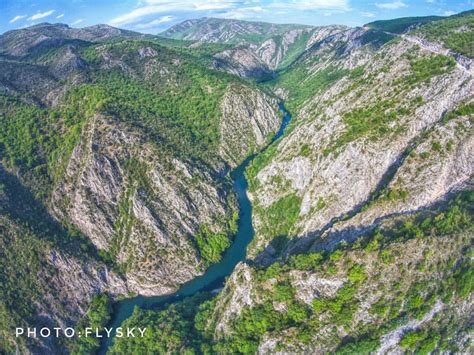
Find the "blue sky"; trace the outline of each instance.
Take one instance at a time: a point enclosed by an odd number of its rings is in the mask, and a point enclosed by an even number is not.
[[[123,28],[149,33],[157,33],[177,23],[187,19],[208,16],[280,23],[298,23],[314,25],[342,24],[355,26],[379,19],[386,19],[409,16],[440,15],[448,15],[472,9],[474,0],[375,0],[371,1],[351,0],[209,0],[122,0],[0,0],[0,33],[10,30],[44,22],[57,23],[66,23],[73,27],[83,27],[99,23],[104,23]]]

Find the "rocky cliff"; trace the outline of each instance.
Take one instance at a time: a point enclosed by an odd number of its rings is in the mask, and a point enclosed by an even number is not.
[[[113,296],[126,295],[133,291],[134,287],[129,287],[127,281],[97,257],[90,244],[76,233],[70,232],[54,220],[42,203],[34,198],[31,193],[17,178],[2,167],[0,171],[0,226],[1,264],[0,310],[1,314],[0,329],[0,344],[4,352],[26,351],[56,353],[60,353],[63,348],[58,339],[50,338],[43,341],[32,338],[27,340],[15,338],[14,327],[74,327],[78,318],[86,312],[91,298],[98,293],[106,292]]]
[[[349,353],[430,352],[435,350],[467,352],[471,351],[469,324],[472,311],[472,260],[472,192],[464,191],[456,195],[447,202],[409,215],[387,218],[374,230],[361,233],[356,242],[342,243],[335,248],[294,254],[264,267],[249,262],[239,264],[218,295],[197,296],[159,311],[138,311],[126,323],[126,327],[146,323],[159,334],[155,340],[117,341],[112,350],[117,353],[131,351],[139,347],[149,349],[159,346],[171,350],[211,349],[216,352],[221,351],[270,354],[277,353],[313,353],[326,352]],[[179,325],[164,329],[158,327],[168,323],[171,319]]]
[[[473,212],[472,179],[474,170],[472,133],[473,99],[472,57],[464,41],[472,35],[472,14],[468,12],[450,18],[404,19],[352,29],[342,29],[321,37],[299,55],[285,71],[264,83],[283,99],[294,116],[286,134],[253,160],[247,170],[255,236],[248,250],[248,260],[239,264],[217,295],[198,296],[158,311],[140,311],[127,321],[127,326],[149,321],[152,327],[172,319],[181,325],[163,330],[155,341],[117,342],[113,351],[131,351],[140,346],[150,349],[159,344],[170,351],[220,351],[250,353],[304,353],[471,352],[469,325],[472,312],[472,244]],[[435,30],[438,21],[446,33]],[[174,334],[179,334],[179,342],[173,342]]]
[[[251,263],[240,264],[217,299],[209,326],[217,343],[228,341],[241,351],[255,345],[260,353],[313,352],[408,351],[430,351],[436,348],[470,351],[466,329],[473,288],[465,283],[469,267],[469,244],[472,240],[472,201],[466,196],[466,209],[458,215],[459,190],[472,188],[472,178],[474,170],[472,128],[473,73],[471,67],[472,60],[432,42],[415,40],[411,33],[397,37],[365,28],[343,31],[320,41],[275,82],[276,93],[284,94],[296,115],[289,134],[262,156],[255,159],[248,171],[256,234],[248,252],[260,268]],[[452,272],[462,277],[458,296],[451,296],[451,290],[440,291]],[[458,245],[455,252],[446,242]],[[464,219],[464,227],[453,225]],[[447,200],[452,207],[442,210]],[[252,335],[245,329],[253,329],[258,335]],[[444,234],[448,237],[429,239]],[[388,240],[395,240],[395,244],[386,244]]]
[[[18,182],[2,186],[11,199],[19,185],[30,198],[23,205],[41,206],[41,214],[32,214],[28,220],[11,220],[13,205],[10,201],[2,211],[2,244],[12,246],[2,264],[2,317],[36,325],[73,326],[86,311],[94,295],[106,293],[115,298],[131,294],[154,295],[170,293],[217,261],[232,241],[237,217],[237,207],[228,172],[248,156],[262,148],[277,130],[281,121],[275,97],[237,78],[209,70],[204,60],[145,40],[146,36],[105,26],[71,30],[66,25],[44,25],[6,33],[0,37],[1,58],[1,145],[2,170]],[[18,238],[27,233],[35,262],[31,277],[20,291],[22,297],[15,302],[14,285],[28,267],[12,272],[15,267],[15,253],[22,255],[25,241]],[[17,343],[19,351],[44,347],[50,351],[63,351],[65,344],[40,342],[36,344]],[[3,322],[1,344],[3,350],[12,351],[15,347],[11,333]],[[40,221],[46,218],[59,233],[54,239]],[[20,218],[28,212],[15,211]]]
[[[208,18],[189,20],[174,26],[159,35],[168,38],[191,40],[200,43],[219,43],[234,44],[231,48],[226,49],[213,55],[214,59],[213,66],[239,76],[262,79],[271,77],[273,71],[284,68],[294,61],[314,44],[331,35],[344,30],[346,26],[324,26],[318,27],[298,25],[279,25],[267,23]]]
[[[429,205],[469,179],[473,172],[473,161],[469,158],[472,147],[470,121],[467,117],[458,124],[453,121],[442,123],[447,113],[472,102],[472,73],[454,60],[434,53],[407,40],[401,39],[387,44],[375,52],[367,45],[357,45],[342,56],[330,54],[333,50],[331,43],[323,44],[313,55],[332,56],[333,61],[318,61],[312,64],[311,57],[307,58],[309,76],[304,81],[320,80],[327,70],[340,73],[340,80],[328,82],[328,88],[315,96],[308,95],[300,108],[293,131],[276,147],[271,159],[256,167],[252,197],[257,208],[255,223],[258,235],[266,235],[271,216],[266,213],[286,199],[293,198],[296,217],[294,224],[288,227],[288,237],[297,236],[316,235],[327,228],[331,221],[354,215],[383,188],[392,209],[385,211],[375,206],[373,220],[396,212],[395,206],[403,206],[398,212],[406,212]],[[265,247],[265,242],[256,237],[254,254]],[[363,35],[354,32],[347,35],[358,41]],[[419,179],[432,185],[422,188],[415,182]],[[440,172],[450,170],[449,177]],[[445,130],[452,131],[450,138]],[[403,180],[404,187],[397,185]],[[424,189],[432,189],[430,194]],[[416,169],[407,166],[416,165]]]

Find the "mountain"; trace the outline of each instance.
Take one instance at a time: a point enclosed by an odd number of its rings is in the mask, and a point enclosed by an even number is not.
[[[127,38],[134,39],[151,37],[135,32],[116,28],[106,25],[97,25],[79,29],[71,28],[65,24],[55,24],[43,23],[23,29],[10,31],[3,34],[0,39],[0,55],[18,57],[32,54],[43,49],[45,50],[71,42],[79,41],[96,42],[104,41],[116,38]]]
[[[288,132],[266,151],[255,158],[246,171],[253,210],[254,237],[248,249],[247,259],[239,264],[218,294],[201,294],[161,309],[136,312],[124,325],[149,324],[160,335],[153,339],[117,340],[111,351],[121,353],[141,349],[165,349],[172,352],[188,351],[246,353],[333,353],[470,351],[468,326],[472,312],[472,262],[470,258],[473,229],[473,132],[473,61],[452,44],[457,35],[471,36],[472,15],[468,13],[426,24],[399,35],[368,27],[343,30],[321,39],[308,48],[287,68],[261,84],[282,97],[293,116]],[[438,22],[451,30],[447,34],[434,31]],[[162,324],[177,324],[165,329],[160,328]]]
[[[473,13],[469,12],[433,21],[403,19],[360,27],[279,25],[207,18],[187,21],[155,37],[99,25],[75,30],[63,25],[41,25],[5,33],[0,38],[0,353],[95,353],[100,345],[99,337],[66,340],[15,338],[10,325],[87,328],[111,326],[134,304],[138,305],[121,326],[148,327],[147,337],[116,338],[108,353],[267,353],[472,352],[470,329],[472,309],[473,172],[474,66],[469,44],[473,31]],[[212,266],[234,254],[239,232],[251,241],[236,267],[218,264],[229,271],[223,279]],[[201,282],[213,280],[198,292],[175,291],[189,281]]]
[[[260,43],[274,36],[283,34],[292,30],[298,30],[311,29],[311,26],[287,24],[282,25],[262,22],[256,22],[237,20],[213,18],[202,18],[198,19],[188,20],[173,26],[159,35],[164,37],[175,39],[217,43],[215,42],[236,44],[245,43]]]
[[[419,36],[429,41],[434,41],[439,43],[444,47],[466,56],[470,58],[474,58],[474,49],[472,45],[474,38],[473,32],[474,28],[473,18],[474,14],[474,10],[470,10],[443,19],[434,23],[428,23],[427,25],[420,27],[416,33]]]
[[[172,292],[181,284],[200,274],[219,259],[232,240],[238,213],[228,171],[265,144],[278,128],[280,120],[276,97],[238,78],[211,71],[193,56],[161,45],[140,35],[103,26],[75,30],[63,25],[42,25],[3,34],[0,38],[0,51],[6,55],[0,61],[0,102],[2,121],[0,132],[0,148],[2,173],[9,182],[1,184],[6,206],[2,215],[2,244],[9,245],[7,258],[2,258],[1,317],[3,324],[9,320],[27,325],[49,323],[75,326],[98,291],[116,298],[131,294],[154,295]],[[30,340],[16,345],[12,334],[2,325],[1,340],[2,351],[10,352],[17,347],[62,353],[65,345]],[[16,260],[34,260],[29,278],[19,281],[28,269],[15,269]],[[15,205],[19,189],[28,198],[23,205]],[[54,288],[68,285],[63,291],[50,296]]]
[[[60,326],[64,327],[73,326],[89,307],[91,301],[99,292],[106,292],[115,297],[132,292],[132,288],[127,285],[123,277],[108,267],[100,258],[91,243],[77,232],[62,225],[51,216],[46,207],[35,198],[30,190],[23,185],[18,177],[5,169],[2,164],[0,171],[0,241],[1,251],[0,265],[1,269],[0,276],[1,283],[0,292],[0,347],[4,353],[13,352],[17,349],[28,349],[33,353],[58,353],[64,348],[59,339],[51,338],[40,341],[36,340],[15,339],[11,324],[21,327],[36,326],[53,327]]]
[[[188,20],[174,26],[159,35],[167,38],[188,40],[200,43],[222,43],[235,45],[214,54],[214,68],[224,70],[233,74],[246,77],[266,78],[273,71],[287,66],[314,43],[337,32],[344,30],[346,26],[325,26],[319,27],[285,24],[279,25],[269,23],[210,18],[204,18],[195,20]]]

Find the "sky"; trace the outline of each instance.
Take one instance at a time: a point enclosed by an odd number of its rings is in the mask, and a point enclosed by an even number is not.
[[[376,20],[410,16],[440,15],[444,16],[473,9],[474,0],[372,0],[367,1],[357,0],[181,0],[173,1],[161,0],[0,0],[0,33],[14,29],[22,28],[43,22],[56,23],[65,23],[72,27],[83,27],[101,23],[146,33],[156,34],[175,24],[187,19],[203,17],[215,17],[279,23],[296,23],[314,25],[344,24],[350,26],[358,26]]]

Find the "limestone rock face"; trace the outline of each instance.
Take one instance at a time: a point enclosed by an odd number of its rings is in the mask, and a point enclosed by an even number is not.
[[[231,240],[238,209],[229,172],[251,156],[256,155],[246,172],[255,235],[244,259],[229,276],[213,301],[206,303],[208,335],[221,345],[233,345],[234,337],[248,337],[236,345],[262,353],[332,353],[353,342],[379,353],[407,351],[400,343],[405,333],[420,330],[428,335],[433,327],[457,330],[455,341],[458,351],[469,353],[468,331],[473,310],[472,293],[463,296],[472,251],[472,206],[453,198],[461,190],[472,189],[474,158],[472,105],[474,97],[473,60],[415,34],[409,28],[401,35],[366,27],[282,25],[206,18],[186,21],[161,34],[167,38],[192,40],[175,47],[173,41],[101,25],[80,29],[46,23],[0,35],[0,155],[0,322],[56,326],[75,326],[97,294],[106,293],[115,299],[136,294],[147,296],[168,294],[205,271],[210,264],[205,256]],[[0,330],[0,345],[8,343],[13,350],[52,353],[66,346],[49,340],[20,344]],[[283,136],[268,146],[282,122],[278,106],[283,99],[294,119]],[[463,26],[453,33],[463,33],[471,27]],[[254,326],[255,334],[244,334]]]
[[[213,320],[217,323],[216,330],[216,336],[221,337],[230,331],[231,325],[231,321],[240,315],[240,313],[245,306],[253,307],[254,303],[254,296],[252,288],[253,275],[251,269],[244,263],[239,263],[228,280],[224,289],[220,291],[219,300],[216,306],[215,316],[218,317]]]
[[[138,129],[129,127],[110,116],[96,115],[84,126],[80,144],[76,146],[68,163],[65,175],[54,192],[51,205],[58,219],[72,223],[85,235],[89,237],[97,248],[111,253],[126,270],[127,279],[134,291],[146,295],[170,293],[179,285],[201,273],[199,257],[195,248],[193,238],[205,224],[215,233],[223,231],[225,216],[231,214],[237,207],[231,202],[233,195],[229,181],[220,177],[217,172],[223,169],[224,160],[235,167],[249,154],[261,149],[279,126],[280,119],[276,112],[276,101],[258,91],[239,86],[229,88],[222,101],[220,165],[215,167],[217,171],[161,154],[158,148]]]
[[[233,237],[238,209],[229,172],[249,156],[264,148],[279,128],[281,120],[275,95],[241,79],[208,68],[208,61],[145,39],[154,37],[101,25],[76,30],[64,25],[42,24],[0,35],[0,105],[2,118],[0,144],[0,242],[2,258],[0,278],[8,287],[0,289],[0,318],[27,325],[74,326],[85,313],[96,294],[107,294],[113,299],[137,295],[152,296],[172,293],[181,285],[199,275],[212,263],[216,262]],[[5,343],[21,352],[31,349],[49,353],[65,350],[65,345],[49,341],[17,344],[8,334]],[[8,177],[16,183],[3,185],[3,169]],[[121,99],[113,87],[129,90]],[[4,344],[3,327],[0,331],[0,345]],[[129,103],[119,109],[122,99]],[[23,268],[15,267],[19,258]],[[24,143],[27,150],[16,149]]]
[[[289,29],[279,34],[260,41],[248,43],[243,43],[234,48],[227,49],[214,55],[215,60],[214,67],[242,77],[261,78],[265,78],[272,77],[272,72],[283,66],[291,64],[292,60],[295,60],[314,44],[321,41],[325,38],[346,30],[345,26],[326,26],[322,27],[309,27]],[[203,42],[209,41],[204,38],[199,40]]]
[[[213,67],[242,77],[259,78],[268,78],[273,75],[272,71],[288,65],[295,60],[314,44],[339,32],[345,31],[347,27],[338,25],[324,26],[285,25],[212,18],[202,18],[204,19],[189,20],[174,26],[159,35],[170,38],[196,41],[191,47],[198,47],[203,43],[225,43],[232,44],[236,46],[214,54]]]
[[[215,54],[214,57],[213,68],[224,71],[243,77],[263,77],[271,75],[271,71],[267,64],[251,49],[249,48],[242,47],[237,49],[231,49]]]
[[[392,192],[393,199],[384,198],[372,204],[349,220],[336,223],[326,234],[337,233],[346,230],[364,230],[364,226],[373,226],[381,216],[397,215],[412,212],[441,200],[445,199],[458,190],[468,186],[473,175],[474,169],[473,151],[474,145],[472,123],[467,117],[461,117],[445,123],[436,124],[427,135],[411,152],[404,160],[387,186],[387,191]],[[358,233],[351,232],[351,239],[356,238]],[[334,242],[338,242],[343,236],[335,238]]]
[[[472,130],[470,120],[466,118],[452,121],[446,124],[440,123],[446,113],[472,100],[474,85],[470,71],[457,64],[444,74],[435,76],[415,86],[403,86],[402,81],[408,79],[411,64],[406,58],[407,53],[415,53],[417,60],[427,61],[438,54],[403,39],[372,54],[370,49],[350,43],[352,37],[358,43],[361,33],[346,34],[349,44],[344,45],[345,55],[333,57],[333,65],[351,68],[363,66],[365,74],[359,81],[343,78],[324,91],[306,101],[296,117],[298,126],[280,142],[272,159],[256,175],[256,190],[251,195],[253,202],[265,210],[284,197],[293,194],[302,198],[298,218],[289,236],[317,236],[335,221],[353,215],[382,188],[400,191],[406,196],[398,201],[375,205],[351,219],[362,229],[364,224],[370,225],[383,216],[413,211],[433,203],[451,191],[467,182],[474,171],[472,156]],[[353,133],[347,119],[355,112],[361,112],[359,120],[370,119],[378,101],[395,106],[385,108],[381,114],[392,114],[393,119],[384,124],[384,134],[380,134],[367,127],[365,135]],[[266,243],[258,234],[269,221],[259,215],[257,210],[254,223],[257,231],[254,255],[265,249]],[[313,55],[331,56],[332,46],[325,39]],[[327,64],[319,61],[307,70],[317,75]],[[389,67],[381,70],[387,58],[391,58]],[[341,223],[341,228],[346,228],[354,222]],[[305,155],[300,155],[302,145],[306,148]],[[408,150],[412,150],[410,157],[406,158]]]
[[[277,103],[275,99],[269,97],[265,94],[254,91],[243,87],[231,86],[228,89],[222,101],[221,107],[222,111],[222,118],[220,128],[220,134],[222,139],[222,143],[220,147],[220,154],[235,167],[238,163],[242,161],[250,154],[255,153],[269,142],[269,138],[278,131],[281,120],[276,111]]]
[[[311,26],[297,25],[282,25],[260,22],[235,20],[231,19],[211,18],[206,18],[188,20],[173,26],[159,35],[169,38],[212,43],[230,43],[235,44],[252,43],[257,41],[262,38],[266,38],[273,35],[278,35],[292,29],[307,28],[311,28]]]
[[[114,297],[130,294],[133,289],[122,276],[94,256],[83,252],[81,241],[77,239],[68,240],[61,227],[49,214],[47,210],[37,203],[19,183],[17,178],[0,167],[0,184],[3,188],[0,192],[0,246],[2,250],[1,270],[15,281],[6,280],[2,287],[2,306],[19,302],[20,306],[10,308],[6,314],[6,320],[18,327],[74,327],[79,318],[87,311],[92,297],[98,293],[107,293]],[[16,346],[20,349],[29,349],[33,353],[58,353],[63,347],[55,337],[41,341],[32,339],[18,341]],[[14,333],[2,335],[4,341],[15,344]],[[36,224],[27,223],[31,215],[42,220]],[[59,243],[54,243],[54,238],[60,239]],[[14,287],[15,293],[7,291]],[[26,312],[34,312],[26,317],[25,317]]]
[[[144,140],[139,132],[120,125],[111,118],[96,115],[84,129],[81,142],[75,149],[69,162],[65,177],[54,194],[52,204],[54,211],[59,218],[69,220],[88,236],[99,249],[115,253],[120,263],[127,265],[127,278],[137,292],[143,294],[156,294],[169,293],[182,283],[189,280],[199,273],[198,258],[189,238],[197,233],[201,224],[215,225],[215,221],[225,214],[228,208],[226,200],[230,188],[213,179],[209,172],[199,170],[179,160],[160,159],[160,153],[151,143]],[[177,263],[182,267],[176,268]],[[136,177],[138,171],[141,175]]]
[[[294,65],[302,74],[290,78],[299,81],[293,87],[282,77],[274,89],[293,109],[293,128],[248,170],[255,236],[248,250],[250,261],[236,269],[217,298],[212,320],[226,339],[241,335],[239,325],[252,319],[250,315],[289,316],[295,303],[306,309],[309,321],[290,323],[285,329],[271,328],[258,338],[258,354],[320,353],[337,351],[333,339],[375,339],[372,351],[379,353],[407,351],[400,341],[409,332],[426,332],[437,327],[440,319],[456,319],[456,335],[452,341],[465,351],[469,351],[467,324],[472,307],[472,294],[447,301],[434,296],[417,317],[408,317],[388,330],[372,336],[372,331],[392,306],[390,299],[412,287],[424,295],[430,294],[428,283],[442,284],[442,266],[449,258],[463,264],[469,258],[462,247],[472,239],[472,225],[463,231],[450,231],[446,236],[433,238],[434,232],[405,241],[402,236],[391,244],[382,246],[376,236],[392,236],[390,231],[403,226],[408,229],[416,221],[445,218],[447,214],[436,212],[462,190],[471,190],[474,173],[472,111],[474,85],[471,59],[456,54],[439,45],[406,34],[391,40],[365,27],[342,31],[314,41],[312,46]],[[348,306],[339,313],[346,323],[342,327],[336,318],[325,318],[338,313],[336,305],[350,287],[357,287]],[[304,96],[299,89],[325,80],[328,72],[337,77],[321,90],[316,89]],[[319,252],[323,262],[309,266],[300,263],[298,257],[313,255]],[[285,227],[286,235],[275,227],[294,217],[294,223]],[[367,235],[375,236],[371,243],[363,244]],[[363,270],[362,282],[356,281],[359,270]],[[420,69],[430,71],[421,79]],[[292,298],[284,293],[292,286]],[[270,49],[274,46],[269,39],[265,45]],[[446,61],[447,65],[432,64],[437,61]],[[402,308],[409,303],[405,297]]]

